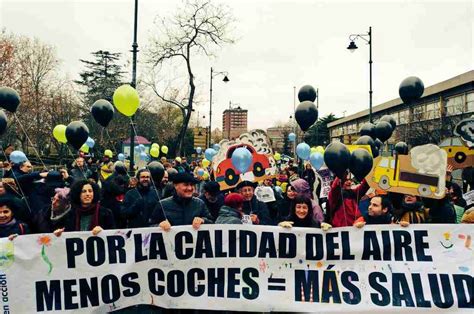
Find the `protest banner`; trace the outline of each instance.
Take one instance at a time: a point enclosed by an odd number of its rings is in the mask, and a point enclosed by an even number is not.
[[[463,193],[463,197],[466,201],[467,206],[468,206],[474,203],[474,190],[468,192],[464,194]]]
[[[320,196],[322,198],[327,198],[330,190],[331,188],[331,183],[333,179],[333,176],[331,172],[328,168],[323,168],[319,170],[317,170],[317,174],[321,177],[322,181]]]
[[[392,225],[340,228],[324,232],[311,228],[285,229],[277,227],[244,225],[207,225],[195,230],[188,226],[174,227],[167,233],[154,228],[103,231],[96,237],[87,232],[66,233],[58,238],[51,234],[22,236],[11,242],[6,239],[0,240],[0,285],[2,293],[1,306],[4,312],[21,313],[64,311],[104,313],[136,304],[149,304],[173,309],[182,308],[222,310],[314,312],[365,312],[369,311],[400,312],[442,311],[471,313],[474,306],[472,227],[468,225],[413,225],[407,228]]]

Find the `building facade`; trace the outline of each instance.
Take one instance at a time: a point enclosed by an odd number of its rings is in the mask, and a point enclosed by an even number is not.
[[[232,109],[226,109],[223,113],[223,131],[222,136],[227,139],[232,140],[239,137],[239,135],[247,131],[247,126],[248,110],[244,109],[243,110],[240,106]]]
[[[383,115],[391,115],[398,124],[392,136],[388,141],[390,150],[396,142],[403,141],[410,146],[414,146],[429,143],[439,144],[441,140],[453,136],[452,132],[455,126],[460,120],[474,115],[474,71],[470,71],[447,80],[425,88],[424,92],[421,98],[410,104],[405,104],[400,98],[394,99],[373,107],[372,122],[376,123]],[[368,123],[368,109],[328,124],[331,140],[344,142],[346,144],[353,143],[359,136],[359,131],[363,124]]]

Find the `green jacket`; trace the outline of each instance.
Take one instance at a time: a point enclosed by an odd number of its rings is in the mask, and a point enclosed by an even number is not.
[[[215,222],[217,224],[242,224],[240,212],[238,210],[225,205],[223,205],[220,210],[219,212],[219,216],[217,218]]]

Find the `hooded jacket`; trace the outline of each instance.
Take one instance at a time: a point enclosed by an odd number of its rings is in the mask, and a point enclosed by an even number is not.
[[[242,217],[241,212],[229,206],[225,205],[223,205],[220,210],[219,212],[219,216],[217,218],[215,222],[217,224],[242,224],[242,220],[241,222]]]
[[[306,180],[302,179],[298,179],[294,181],[291,184],[296,191],[300,194],[304,195],[309,198],[311,199],[312,205],[312,210],[313,220],[319,223],[320,223],[324,221],[324,215],[322,210],[317,201],[316,201],[312,199],[312,194],[311,189],[309,184]]]

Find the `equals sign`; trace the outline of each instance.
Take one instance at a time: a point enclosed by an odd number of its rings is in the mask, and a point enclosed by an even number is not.
[[[286,290],[285,285],[286,281],[285,278],[268,278],[268,290],[271,291],[284,291]]]

